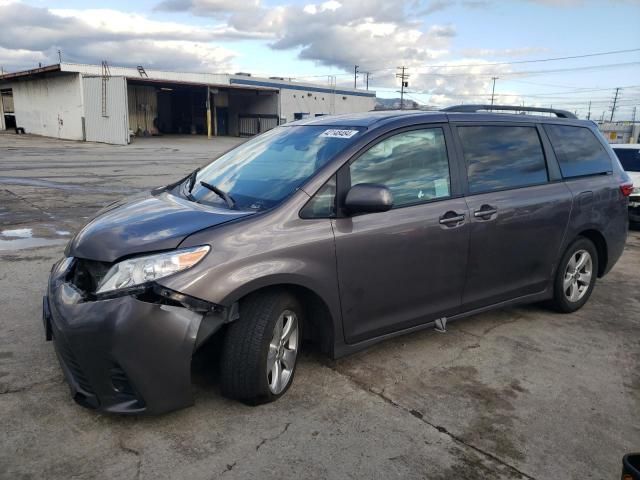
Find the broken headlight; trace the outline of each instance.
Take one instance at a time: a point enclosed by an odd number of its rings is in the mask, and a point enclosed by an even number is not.
[[[209,245],[187,248],[159,254],[132,258],[122,261],[112,266],[98,286],[96,293],[98,294],[131,287],[154,281],[192,267],[204,258],[210,249]]]

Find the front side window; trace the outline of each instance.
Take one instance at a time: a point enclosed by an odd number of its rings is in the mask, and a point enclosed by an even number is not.
[[[535,127],[521,126],[463,126],[457,128],[462,145],[468,176],[469,190],[472,194],[539,184],[544,183],[548,180],[545,159],[539,136]]]
[[[376,144],[355,160],[350,166],[351,186],[363,183],[385,185],[393,194],[394,208],[450,196],[450,180],[449,165],[444,133],[440,127],[403,132],[392,136]]]
[[[563,177],[567,178],[612,172],[612,164],[609,155],[590,129],[583,127],[560,125],[544,125],[545,130],[549,136],[555,153],[558,160]]]
[[[232,204],[235,209],[261,211],[274,207],[289,196],[322,167],[358,138],[360,130],[352,127],[335,129],[325,126],[286,126],[273,129],[250,140],[220,157],[198,172],[191,192],[185,191],[185,185],[190,184],[188,179],[181,187],[184,195],[198,202],[220,206]],[[217,193],[200,182],[216,187]],[[231,202],[224,199],[224,194],[230,198]]]

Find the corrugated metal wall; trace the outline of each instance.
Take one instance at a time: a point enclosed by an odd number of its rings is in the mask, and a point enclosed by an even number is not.
[[[124,145],[129,143],[127,84],[125,77],[111,77],[105,82],[103,90],[103,79],[99,77],[83,77],[84,110],[85,118],[85,136],[87,141]]]
[[[18,127],[24,128],[27,133],[63,139],[82,140],[83,136],[82,120],[83,112],[83,102],[81,92],[81,80],[79,74],[68,73],[42,78],[37,78],[11,83],[15,113],[15,121]]]

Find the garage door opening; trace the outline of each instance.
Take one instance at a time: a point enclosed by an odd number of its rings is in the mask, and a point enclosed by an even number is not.
[[[129,119],[129,129],[134,136],[142,137],[170,135],[248,136],[258,134],[278,125],[278,90],[267,89],[263,90],[214,86],[130,80],[127,88]]]
[[[15,112],[13,98],[13,93],[12,89],[4,89],[0,91],[0,111],[3,115],[4,124],[3,124],[5,129],[15,129],[16,125]]]

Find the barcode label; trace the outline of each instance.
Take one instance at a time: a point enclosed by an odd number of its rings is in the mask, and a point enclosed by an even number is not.
[[[356,130],[332,129],[330,129],[323,132],[319,137],[336,138],[342,138],[349,139],[355,135],[360,131]]]

